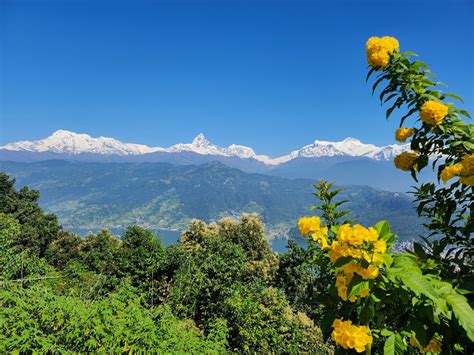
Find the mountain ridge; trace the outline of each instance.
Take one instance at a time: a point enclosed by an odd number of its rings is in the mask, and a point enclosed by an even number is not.
[[[102,163],[54,160],[31,163],[0,162],[0,170],[17,179],[17,187],[26,186],[39,190],[41,195],[40,203],[47,211],[57,214],[63,226],[70,228],[120,228],[130,224],[139,224],[145,227],[184,230],[193,217],[210,222],[227,216],[237,218],[243,213],[258,213],[268,228],[269,235],[277,237],[288,235],[288,229],[296,234],[296,222],[302,215],[311,214],[309,207],[317,202],[312,194],[313,179],[291,179],[255,173],[247,173],[218,162],[212,162],[196,165],[175,165],[167,163]],[[346,207],[351,211],[351,218],[355,218],[365,225],[371,225],[382,219],[388,219],[403,240],[414,239],[422,229],[409,195],[385,191],[365,186],[345,185],[339,199],[349,201]]]
[[[312,143],[279,157],[272,158],[266,155],[259,155],[250,147],[235,144],[231,144],[226,148],[215,145],[208,141],[202,133],[198,134],[191,143],[179,143],[166,148],[158,147],[151,147],[143,144],[125,143],[110,137],[92,137],[87,134],[81,134],[64,130],[58,130],[48,137],[44,139],[33,141],[22,141],[11,143],[1,146],[0,150],[7,154],[11,152],[34,153],[46,153],[73,156],[84,154],[92,154],[100,156],[137,157],[145,158],[158,154],[168,154],[191,153],[203,155],[219,156],[229,158],[252,159],[269,166],[277,166],[299,158],[316,158],[342,156],[366,158],[376,160],[390,160],[404,150],[408,149],[408,145],[402,145],[396,144],[379,147],[375,145],[364,143],[357,139],[349,137],[339,142],[333,142],[316,140]]]

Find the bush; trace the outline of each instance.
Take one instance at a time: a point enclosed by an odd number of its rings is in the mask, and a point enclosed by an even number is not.
[[[177,319],[166,306],[146,309],[141,306],[141,300],[132,287],[123,285],[115,292],[110,293],[106,298],[96,301],[85,301],[76,297],[55,296],[48,288],[36,287],[24,289],[12,284],[6,284],[0,290],[0,352],[20,351],[25,352],[33,350],[44,353],[49,352],[104,352],[117,353],[128,352],[189,353],[220,353],[225,351],[225,342],[222,336],[222,326],[217,325],[208,340],[191,321]]]

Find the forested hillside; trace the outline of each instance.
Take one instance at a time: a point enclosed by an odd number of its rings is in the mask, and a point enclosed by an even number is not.
[[[286,236],[288,230],[295,227],[295,222],[314,202],[312,185],[317,181],[305,179],[294,180],[257,174],[250,174],[215,162],[202,165],[179,166],[161,163],[92,163],[57,161],[48,161],[28,164],[8,162],[0,163],[0,171],[5,171],[17,179],[17,186],[30,186],[42,192],[40,202],[46,211],[55,213],[62,225],[68,228],[122,228],[130,224],[139,224],[145,227],[184,230],[194,217],[209,222],[227,216],[239,217],[243,212],[259,214],[265,224],[267,236]],[[364,186],[344,186],[338,200],[348,200],[351,217],[366,225],[370,225],[381,219],[388,220],[402,240],[413,240],[422,233],[421,221],[417,218],[410,195],[384,191]]]
[[[151,232],[132,225],[119,240],[105,231],[82,238],[61,229],[54,215],[45,214],[38,205],[39,193],[26,188],[16,191],[10,178],[0,173],[0,320],[0,352],[101,352],[216,353],[234,352],[331,353],[331,347],[323,343],[320,330],[310,318],[317,318],[317,309],[311,310],[317,284],[314,272],[303,266],[306,251],[293,245],[287,254],[279,255],[272,252],[264,235],[262,225],[258,217],[244,216],[238,222],[226,219],[212,226],[196,220],[189,226],[178,244],[165,247]]]

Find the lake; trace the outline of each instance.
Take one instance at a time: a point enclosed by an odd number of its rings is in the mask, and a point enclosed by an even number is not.
[[[163,243],[166,246],[177,242],[180,236],[181,232],[179,231],[158,229],[156,230],[151,230]],[[273,251],[279,253],[283,253],[287,251],[287,239],[281,238],[270,240],[270,244]],[[89,233],[96,233],[101,229],[84,229],[72,228],[67,230],[85,237]],[[109,228],[110,232],[114,235],[122,236],[124,232],[124,228]],[[299,246],[306,247],[307,245],[306,240],[302,238],[293,239]]]

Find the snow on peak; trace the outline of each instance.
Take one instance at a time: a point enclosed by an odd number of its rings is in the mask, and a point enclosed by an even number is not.
[[[408,149],[408,144],[402,145],[394,144],[381,147],[364,143],[357,139],[349,137],[339,142],[335,142],[315,140],[312,144],[307,145],[298,150],[293,151],[287,155],[275,158],[271,158],[265,155],[257,155],[251,147],[233,144],[225,148],[217,146],[208,141],[202,133],[198,134],[191,143],[179,143],[168,148],[152,147],[138,144],[124,143],[112,138],[104,137],[95,138],[85,134],[80,134],[64,130],[59,130],[43,140],[31,141],[21,141],[5,145],[1,149],[16,151],[35,152],[51,152],[71,155],[87,153],[106,155],[140,155],[157,152],[166,153],[173,153],[190,152],[203,155],[211,155],[229,157],[234,157],[242,159],[254,159],[269,165],[277,165],[298,158],[312,158],[342,156],[363,157],[378,160],[390,160],[403,151]]]
[[[35,141],[22,141],[5,145],[1,148],[8,150],[36,152],[50,152],[73,155],[77,154],[88,153],[107,155],[137,155],[144,154],[156,151],[157,150],[144,145],[124,143],[112,138],[102,137],[94,138],[86,134],[79,134],[64,130],[58,130],[48,137],[44,139]]]
[[[211,144],[205,137],[202,133],[199,133],[194,139],[192,143],[193,146],[200,147],[206,147],[211,145]]]

